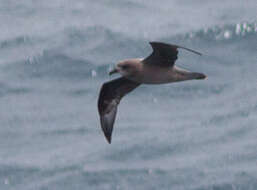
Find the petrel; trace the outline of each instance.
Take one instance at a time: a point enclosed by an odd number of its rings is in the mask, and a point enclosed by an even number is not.
[[[122,77],[112,80],[103,84],[100,91],[98,102],[98,111],[99,111],[101,127],[108,142],[111,143],[111,137],[115,120],[118,105],[122,98],[127,94],[136,88],[141,84],[160,84],[176,82],[188,80],[199,79],[205,79],[207,76],[201,73],[193,72],[188,71],[177,66],[175,66],[175,62],[177,59],[178,52],[178,48],[184,49],[192,52],[196,54],[201,55],[201,53],[191,49],[176,45],[168,44],[160,42],[150,42],[153,52],[149,56],[144,59],[137,58],[120,61],[115,67],[109,74],[120,73]]]

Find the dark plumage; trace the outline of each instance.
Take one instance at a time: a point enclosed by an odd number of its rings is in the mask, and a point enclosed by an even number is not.
[[[140,83],[137,83],[127,79],[123,77],[110,81],[105,83],[104,83],[101,89],[98,101],[98,110],[100,114],[100,120],[102,129],[106,138],[109,143],[111,143],[111,136],[115,119],[117,110],[117,107],[122,97],[140,85]]]

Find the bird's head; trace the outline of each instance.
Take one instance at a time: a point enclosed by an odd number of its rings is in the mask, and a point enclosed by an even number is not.
[[[109,75],[111,75],[115,73],[119,73],[123,76],[130,76],[134,74],[137,70],[138,64],[132,60],[124,60],[126,61],[122,61],[117,64],[114,69],[109,72]]]

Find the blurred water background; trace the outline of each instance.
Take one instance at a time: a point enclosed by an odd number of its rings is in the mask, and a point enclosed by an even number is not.
[[[0,190],[101,190],[130,189],[221,190],[257,190],[257,33],[256,0],[191,1],[181,0],[126,0],[122,1],[104,0],[47,0],[43,1],[35,0],[0,0]],[[177,65],[193,71],[203,72],[208,75],[208,80],[153,86],[143,85],[122,100],[115,125],[112,145],[107,144],[100,127],[96,105],[99,91],[103,82],[114,79],[106,74],[119,60],[134,57],[144,57],[152,52],[148,41],[160,41],[182,45],[202,52],[203,56],[199,57],[188,52],[180,51]]]

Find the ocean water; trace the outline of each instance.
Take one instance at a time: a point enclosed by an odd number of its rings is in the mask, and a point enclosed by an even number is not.
[[[153,190],[158,189],[171,190],[257,190],[257,19],[256,15],[257,5],[255,0],[192,1],[180,0],[169,1],[137,0],[114,1],[108,0],[72,0],[25,0],[21,1],[7,0],[0,0],[0,162],[0,190],[121,190],[142,189]],[[145,57],[152,52],[148,42],[153,40],[182,45],[202,52],[204,56],[197,56],[181,50],[176,64],[193,71],[203,72],[208,76],[208,80],[183,82],[156,86],[142,85],[123,99],[120,105],[114,129],[112,145],[107,143],[101,130],[96,104],[101,84],[118,76],[109,77],[108,72],[119,60],[134,57]]]

